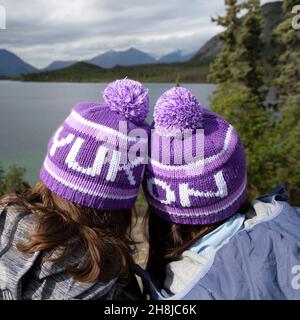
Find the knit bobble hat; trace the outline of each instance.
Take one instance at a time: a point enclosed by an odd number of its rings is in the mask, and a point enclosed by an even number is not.
[[[148,91],[138,82],[127,79],[113,81],[105,89],[103,95],[105,103],[78,103],[71,113],[54,134],[50,140],[47,154],[40,173],[40,179],[51,191],[63,198],[77,204],[92,208],[103,210],[112,210],[129,209],[133,207],[143,175],[149,130],[148,126],[145,121],[149,108],[149,102]],[[136,153],[129,155],[129,150],[137,143],[139,147]],[[135,129],[139,129],[139,136],[130,135]]]
[[[180,224],[202,225],[215,223],[223,220],[236,213],[246,199],[247,179],[246,160],[242,142],[235,128],[218,115],[199,105],[195,96],[188,89],[178,87],[166,91],[157,101],[154,112],[154,122],[152,126],[151,138],[152,142],[149,149],[149,161],[146,168],[145,179],[143,184],[146,197],[153,212],[166,220]],[[187,157],[187,153],[194,155],[198,153],[197,157]]]

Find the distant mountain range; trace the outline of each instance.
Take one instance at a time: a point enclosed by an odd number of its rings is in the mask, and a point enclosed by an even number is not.
[[[185,55],[179,50],[177,50],[164,56],[159,59],[156,59],[152,56],[144,52],[133,48],[131,48],[125,51],[109,51],[99,55],[85,62],[104,68],[112,68],[116,66],[127,66],[142,65],[160,63],[169,63],[187,61],[192,57],[192,54]],[[4,49],[0,50],[0,76],[12,76],[20,74],[25,74],[37,72],[53,71],[63,69],[71,66],[79,61],[72,60],[68,61],[55,61],[43,69],[38,69],[25,62],[16,55]]]
[[[106,80],[119,76],[132,74],[137,79],[143,79],[143,81],[174,81],[179,74],[181,79],[188,82],[199,81],[205,81],[209,65],[215,58],[222,48],[223,44],[219,33],[205,43],[196,53],[185,55],[179,50],[170,53],[158,59],[142,51],[132,48],[125,51],[109,51],[84,62],[72,61],[55,61],[42,70],[38,70],[6,50],[0,50],[0,76],[10,76],[19,74],[38,73],[32,75],[24,76],[22,80],[45,81],[60,81],[60,79],[67,81],[93,81]],[[262,37],[265,45],[263,53],[263,60],[270,62],[277,49],[272,42],[272,35],[275,28],[284,18],[284,14],[282,8],[282,1],[278,1],[268,3],[262,6],[262,13],[264,20],[264,26]],[[82,72],[87,72],[87,74],[82,74]]]
[[[99,55],[91,59],[84,61],[102,68],[112,68],[116,66],[130,66],[151,64],[160,63],[168,63],[181,62],[188,61],[193,55],[193,53],[187,54],[183,54],[181,50],[177,50],[161,57],[162,58],[156,59],[150,55],[142,51],[138,50],[134,48],[131,48],[125,51],[109,51]],[[80,61],[55,61],[45,68],[44,67],[43,71],[49,71],[62,69],[70,66],[75,63]]]

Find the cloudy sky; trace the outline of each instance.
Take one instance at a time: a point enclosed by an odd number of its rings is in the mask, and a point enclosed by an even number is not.
[[[154,55],[157,57],[180,48],[185,53],[195,52],[206,41],[215,34],[221,31],[219,27],[210,22],[210,17],[224,13],[224,0],[85,0],[0,0],[0,4],[6,6],[7,16],[7,30],[0,30],[0,48],[5,48],[17,54],[25,60],[37,67],[44,67],[54,60],[82,60],[93,57],[108,50],[125,50],[134,47]],[[272,2],[266,0],[261,3]]]

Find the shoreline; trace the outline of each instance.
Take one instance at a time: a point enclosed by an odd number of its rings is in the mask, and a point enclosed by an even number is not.
[[[0,83],[5,83],[3,82],[12,83],[21,83],[25,84],[26,83],[51,84],[55,83],[58,84],[90,84],[88,83],[95,84],[107,84],[111,81],[46,81],[38,80],[36,81],[32,80],[12,79],[0,79]],[[182,86],[186,84],[203,85],[216,85],[215,83],[205,82],[184,81],[179,83]],[[174,82],[162,81],[141,81],[142,83],[153,84],[159,84],[174,85]],[[115,80],[110,80],[113,81]]]

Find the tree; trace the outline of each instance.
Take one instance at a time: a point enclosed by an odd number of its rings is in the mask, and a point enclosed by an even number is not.
[[[15,165],[11,165],[8,169],[6,173],[4,171],[2,167],[0,165],[0,196],[10,192],[12,192],[20,190],[24,178],[25,170],[24,168],[19,167]]]
[[[231,79],[232,77],[231,69],[233,60],[233,53],[236,48],[236,34],[241,22],[238,18],[238,14],[242,8],[238,5],[237,0],[226,0],[224,1],[226,8],[226,16],[216,18],[212,18],[212,21],[227,29],[221,34],[221,40],[225,43],[221,51],[217,57],[215,61],[210,67],[210,71],[208,76],[208,80],[217,83],[222,83],[227,81]]]
[[[227,15],[213,20],[217,24],[227,28],[223,33],[221,37],[225,45],[210,68],[209,80],[219,84],[229,81],[233,81],[245,84],[255,95],[259,97],[261,102],[264,100],[264,93],[261,89],[263,85],[262,60],[261,56],[263,45],[261,38],[261,34],[263,29],[263,19],[261,13],[260,0],[248,0],[238,4],[235,0],[224,2],[227,7]],[[246,14],[241,18],[237,17],[241,10],[246,10]]]
[[[286,15],[286,19],[276,28],[275,32],[275,36],[279,44],[281,51],[279,56],[277,60],[276,73],[277,76],[274,82],[274,86],[276,89],[279,99],[284,101],[284,100],[288,99],[289,95],[296,95],[300,94],[300,63],[299,65],[300,57],[300,35],[299,30],[294,30],[292,27],[292,15],[291,11],[294,5],[300,2],[295,0],[288,0],[284,1],[283,5]]]
[[[223,35],[224,47],[214,64],[212,65],[210,74],[219,85],[217,89],[212,96],[211,103],[213,111],[219,114],[236,127],[241,136],[245,149],[247,159],[248,171],[248,182],[249,196],[254,197],[271,189],[277,181],[273,171],[276,171],[274,159],[277,157],[278,151],[277,145],[272,143],[273,137],[270,133],[272,130],[272,123],[269,119],[270,115],[263,105],[264,95],[261,89],[263,85],[263,80],[261,68],[261,52],[263,47],[260,36],[262,31],[262,19],[259,0],[248,0],[237,4],[237,1],[226,1],[227,8],[227,16],[216,19],[217,23],[227,27]],[[238,18],[238,13],[242,10],[246,10],[245,14],[242,18]]]
[[[233,83],[226,82],[220,85],[212,97],[212,105],[213,111],[221,115],[236,128],[240,135],[244,146],[247,160],[248,176],[248,184],[249,196],[253,198],[261,194],[269,191],[277,182],[275,175],[274,177],[275,166],[274,157],[277,151],[276,145],[272,143],[269,137],[269,126],[268,115],[264,109],[260,104],[259,99],[245,84],[235,82]]]
[[[264,83],[263,78],[261,53],[263,48],[263,43],[261,39],[261,34],[263,30],[263,19],[261,13],[260,0],[249,0],[241,4],[241,8],[246,9],[247,13],[243,16],[241,25],[236,36],[236,47],[232,55],[233,62],[231,68],[232,80],[244,84],[250,89],[255,96],[259,97],[260,103],[264,101],[264,92],[261,90]]]
[[[289,192],[290,201],[295,205],[300,205],[300,119],[300,95],[289,95],[281,106],[282,120],[278,125],[279,137],[279,144],[281,147],[281,160],[278,166],[277,175],[280,180],[284,181]]]
[[[280,120],[276,127],[276,131],[277,143],[280,147],[280,161],[276,172],[279,179],[283,180],[286,184],[289,191],[291,203],[299,205],[300,203],[300,112],[300,49],[300,35],[299,30],[292,29],[292,9],[299,1],[287,0],[283,1],[283,8],[287,18],[275,29],[275,36],[280,48],[280,53],[277,59],[275,71],[275,77],[273,84],[277,94],[278,102],[277,109],[280,116]]]

